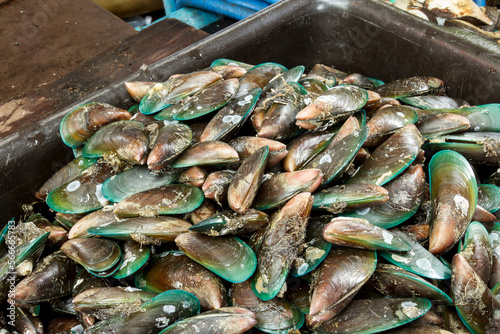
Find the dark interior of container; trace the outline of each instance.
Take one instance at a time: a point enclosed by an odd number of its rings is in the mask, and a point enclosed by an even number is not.
[[[444,28],[431,24],[376,0],[330,0],[284,0],[203,40],[130,77],[128,81],[139,80],[165,81],[172,73],[183,73],[206,67],[216,58],[228,58],[255,64],[271,61],[290,67],[302,64],[308,69],[318,62],[349,72],[356,72],[386,81],[418,75],[434,76],[446,81],[448,96],[463,98],[472,104],[481,104],[498,102],[497,94],[500,90],[500,46],[466,31],[458,31],[454,28]],[[2,220],[4,224],[11,218],[19,216],[22,204],[34,202],[34,194],[47,178],[73,158],[71,150],[64,146],[58,134],[60,120],[77,105],[59,111],[55,110],[53,116],[36,124],[27,124],[24,130],[0,141],[2,182],[0,199]],[[121,81],[97,93],[78,104],[94,101],[104,102],[123,107],[130,107],[132,103]]]

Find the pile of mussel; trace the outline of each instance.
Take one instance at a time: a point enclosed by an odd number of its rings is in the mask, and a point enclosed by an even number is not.
[[[166,82],[127,82],[126,87],[138,104],[126,110],[97,101],[78,107],[65,116],[60,126],[60,136],[76,156],[42,185],[36,195],[40,202],[26,206],[26,216],[6,226],[0,235],[0,290],[4,308],[0,323],[0,333],[271,333],[500,333],[500,225],[495,214],[500,207],[500,175],[496,170],[500,161],[500,104],[472,106],[465,101],[446,96],[444,82],[434,77],[410,77],[387,83],[355,73],[349,74],[318,63],[306,72],[304,65],[288,69],[276,63],[253,65],[221,58],[204,70],[171,76]]]

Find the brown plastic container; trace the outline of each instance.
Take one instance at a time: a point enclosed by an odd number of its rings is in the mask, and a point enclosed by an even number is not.
[[[318,62],[351,72],[357,72],[386,81],[418,75],[434,76],[443,79],[448,87],[448,96],[463,98],[473,104],[500,102],[500,46],[470,32],[431,24],[377,0],[281,0],[280,2],[201,41],[149,67],[147,71],[134,74],[127,80],[166,80],[169,75],[204,68],[217,58],[228,58],[255,64],[271,61],[290,67],[301,64],[308,69]],[[19,216],[22,204],[34,201],[34,194],[47,178],[72,159],[72,151],[61,142],[58,130],[61,118],[78,105],[73,105],[64,110],[55,111],[51,117],[34,124],[0,142],[0,172],[1,178],[0,211],[2,226],[8,219]],[[78,104],[94,101],[125,107],[133,105],[122,83],[120,82],[98,92]],[[38,146],[27,140],[35,133],[41,133],[44,138],[42,145]]]

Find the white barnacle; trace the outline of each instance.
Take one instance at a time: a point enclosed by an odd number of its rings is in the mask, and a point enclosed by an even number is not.
[[[428,269],[431,268],[431,263],[426,259],[419,259],[416,261],[416,265],[420,268],[424,269]]]
[[[326,163],[331,163],[332,161],[332,159],[330,155],[329,154],[322,156],[319,162],[320,165]]]
[[[385,230],[382,230],[382,234],[384,241],[385,242],[389,244],[391,244],[393,239],[393,234]]]
[[[74,181],[73,181],[67,185],[66,189],[68,192],[72,192],[78,189],[81,185],[80,181],[76,180]]]
[[[170,314],[175,312],[176,311],[176,307],[173,305],[164,305],[163,307],[163,311],[166,313]]]

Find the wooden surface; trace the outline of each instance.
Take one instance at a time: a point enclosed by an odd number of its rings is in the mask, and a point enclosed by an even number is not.
[[[25,0],[12,0],[0,5],[0,52],[2,59],[0,66],[0,102],[5,101],[13,97],[21,97],[33,90],[48,84],[69,73],[89,58],[115,45],[124,39],[138,34],[132,27],[122,20],[89,0],[70,1],[66,0],[45,0],[41,1]]]
[[[0,92],[0,96],[10,96],[14,93],[14,99],[2,99],[0,107],[0,140],[26,126],[47,117],[52,113],[78,101],[112,83],[119,82],[145,65],[149,65],[209,35],[177,20],[170,19],[165,20],[138,33],[116,17],[87,0],[78,0],[87,5],[69,5],[69,1],[63,0],[54,18],[38,31],[36,36],[15,46],[12,42],[4,47],[8,49],[7,60],[0,63]],[[5,6],[12,15],[10,19],[13,23],[21,4],[26,4],[29,0],[10,1],[5,5],[0,5],[3,17]],[[66,26],[66,20],[82,27],[85,21],[86,28],[78,31],[61,29],[61,25]],[[85,19],[69,18],[66,9],[78,17],[84,12],[86,17],[90,10],[96,14]],[[1,23],[0,34],[12,39],[12,30]],[[25,52],[16,51],[15,47],[22,47]],[[47,51],[38,50],[45,44]],[[51,80],[54,72],[59,79]]]

